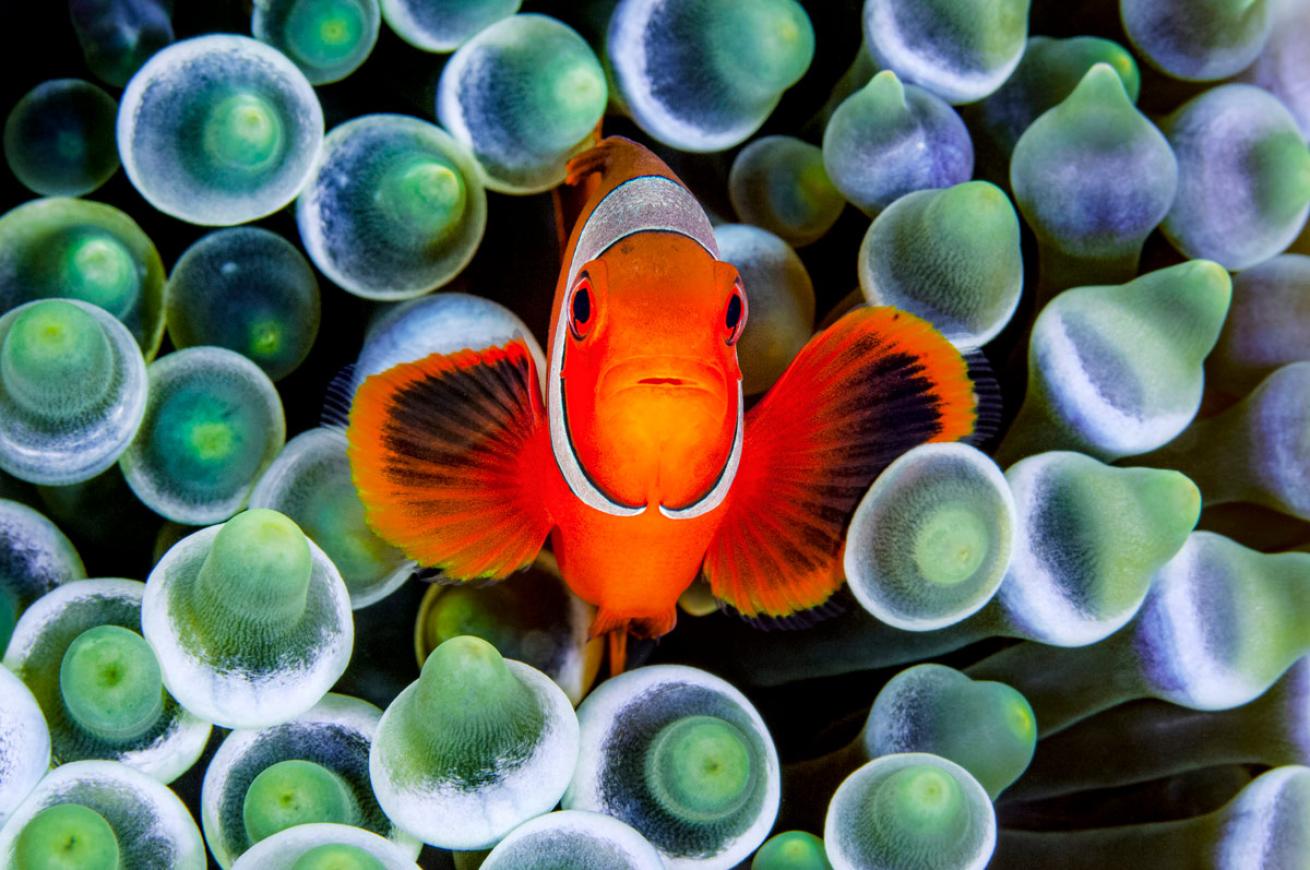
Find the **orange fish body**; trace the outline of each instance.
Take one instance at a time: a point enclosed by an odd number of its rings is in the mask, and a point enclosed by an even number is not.
[[[352,407],[348,442],[356,483],[374,529],[423,564],[438,566],[450,581],[499,578],[528,565],[549,537],[563,577],[576,594],[599,608],[592,633],[610,633],[618,655],[627,632],[656,638],[674,627],[678,597],[703,570],[716,596],[746,616],[781,617],[820,605],[838,588],[844,523],[877,473],[907,448],[924,441],[961,439],[973,433],[977,402],[964,360],[929,324],[890,308],[859,308],[810,341],[766,398],[746,412],[735,345],[747,320],[747,296],[735,268],[719,260],[710,223],[694,198],[663,163],[635,142],[611,137],[570,165],[570,183],[583,185],[588,199],[567,243],[553,308],[544,400],[528,349],[518,340],[502,348],[433,356],[374,375],[361,385]]]
[[[696,576],[720,519],[739,462],[744,411],[736,344],[746,321],[746,299],[735,268],[719,260],[712,228],[701,207],[661,162],[643,149],[613,140],[571,167],[598,180],[568,242],[556,293],[549,341],[546,408],[555,461],[546,500],[555,523],[551,541],[562,572],[577,595],[598,606],[597,631],[631,627],[642,635],[659,636],[673,627],[677,598]]]

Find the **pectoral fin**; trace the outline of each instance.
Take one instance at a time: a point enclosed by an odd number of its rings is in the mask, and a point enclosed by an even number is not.
[[[547,427],[532,357],[523,341],[514,341],[504,347],[429,356],[416,362],[402,364],[363,381],[352,403],[348,436],[352,472],[371,527],[422,565],[439,568],[448,580],[499,579],[532,563],[553,525],[541,494],[541,481],[549,454]]]
[[[703,567],[714,595],[747,617],[784,617],[822,605],[843,583],[841,559],[846,526],[856,506],[877,475],[899,455],[922,442],[959,440],[974,433],[978,402],[965,363],[959,352],[926,321],[898,309],[861,307],[851,311],[807,343],[773,389],[747,416],[742,458],[723,522],[709,547]]]

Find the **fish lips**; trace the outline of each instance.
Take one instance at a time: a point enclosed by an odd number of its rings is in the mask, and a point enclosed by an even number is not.
[[[698,358],[645,355],[625,359],[612,364],[603,371],[598,383],[597,395],[602,401],[633,390],[658,392],[667,395],[675,395],[683,391],[705,393],[726,403],[729,396],[728,375],[719,367]]]

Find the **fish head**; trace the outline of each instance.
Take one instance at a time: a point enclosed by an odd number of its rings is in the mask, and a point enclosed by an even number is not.
[[[671,516],[714,508],[730,484],[740,447],[742,419],[741,375],[736,346],[748,317],[746,293],[735,267],[718,259],[697,240],[676,232],[645,230],[621,238],[596,257],[581,264],[560,300],[558,340],[563,342],[562,353],[557,351],[560,407],[567,450],[591,485],[612,502],[632,512],[657,506]]]

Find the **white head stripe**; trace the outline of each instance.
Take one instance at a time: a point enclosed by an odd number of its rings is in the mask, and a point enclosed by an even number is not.
[[[677,233],[693,240],[717,260],[718,250],[709,220],[700,204],[682,185],[665,176],[650,175],[631,178],[611,190],[592,211],[582,229],[569,266],[563,310],[557,315],[547,382],[547,409],[552,449],[559,469],[573,494],[590,507],[615,516],[634,516],[643,512],[647,506],[634,507],[615,502],[592,482],[573,450],[565,413],[562,371],[568,330],[570,294],[582,266],[595,259],[623,238],[645,231]],[[695,516],[712,509],[723,500],[735,474],[740,454],[742,401],[739,395],[737,432],[732,453],[718,483],[704,499],[680,511],[661,510],[670,518]]]
[[[676,233],[694,240],[717,260],[718,250],[711,225],[703,209],[690,192],[680,184],[665,176],[649,175],[632,178],[611,190],[589,215],[580,235],[569,268],[567,287],[571,287],[583,265],[599,256],[616,242],[636,232],[657,231]]]

